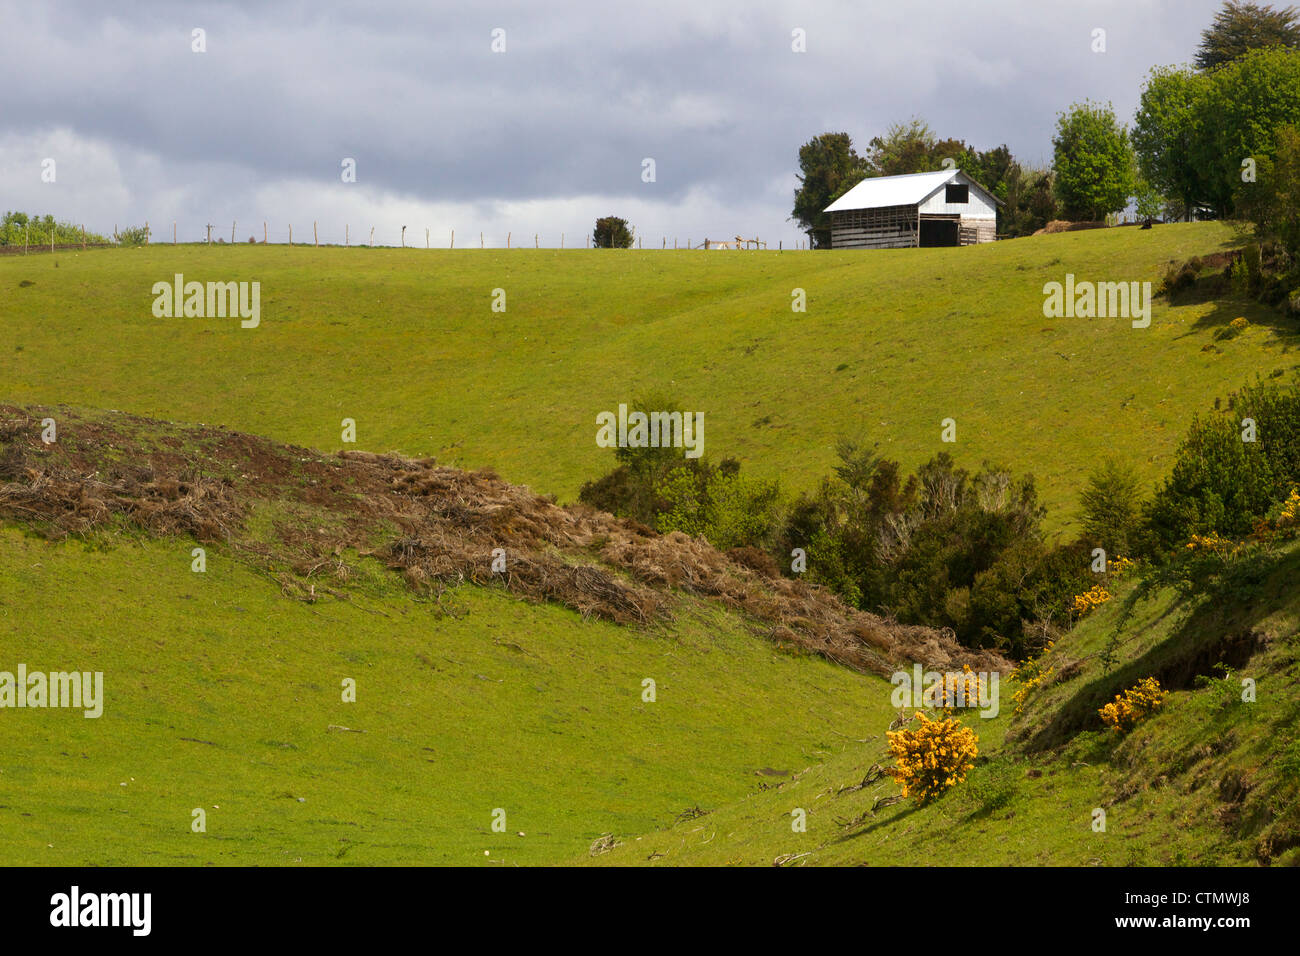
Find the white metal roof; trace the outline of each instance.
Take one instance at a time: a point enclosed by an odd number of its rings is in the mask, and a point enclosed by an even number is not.
[[[884,177],[870,177],[857,184],[823,211],[829,212],[919,204],[941,187],[956,179],[961,171],[956,169],[945,169],[940,171]],[[967,176],[963,178],[996,202],[995,198]]]

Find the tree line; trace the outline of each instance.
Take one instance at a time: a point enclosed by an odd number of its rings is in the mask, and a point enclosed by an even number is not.
[[[830,218],[821,210],[866,178],[939,170],[948,159],[1000,200],[998,234],[1007,237],[1029,235],[1053,219],[1098,221],[1132,206],[1140,219],[1243,218],[1268,226],[1284,215],[1290,187],[1285,179],[1290,131],[1300,126],[1300,23],[1294,6],[1281,9],[1228,0],[1203,33],[1192,65],[1154,67],[1147,77],[1131,127],[1121,122],[1109,103],[1077,102],[1058,114],[1051,166],[1040,169],[1018,161],[1005,144],[982,151],[957,138],[939,136],[921,118],[892,125],[860,155],[847,132],[827,132],[814,137],[799,149],[799,181],[791,217],[808,235],[813,248],[830,248]]]

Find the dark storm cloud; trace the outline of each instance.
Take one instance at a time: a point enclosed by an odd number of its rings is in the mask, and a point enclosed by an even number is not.
[[[1005,142],[1024,160],[1046,161],[1056,112],[1083,96],[1110,101],[1127,118],[1150,65],[1188,60],[1216,1],[1049,5],[1036,0],[972,3],[727,3],[407,4],[260,3],[107,5],[88,1],[6,6],[0,38],[0,152],[7,181],[57,130],[103,148],[121,182],[102,184],[148,206],[164,196],[185,206],[164,215],[197,222],[231,208],[250,217],[290,212],[263,207],[277,184],[314,184],[323,205],[340,201],[339,163],[346,156],[358,160],[358,186],[417,203],[469,206],[601,196],[671,209],[672,226],[707,228],[709,223],[680,222],[705,196],[715,208],[742,207],[758,229],[786,232],[798,145],[826,129],[847,129],[861,146],[892,122],[922,116],[940,133],[987,147]],[[5,185],[17,204],[51,208],[50,195],[20,176]],[[657,183],[640,182],[642,158],[656,159]],[[791,30],[806,29],[808,53],[791,52]],[[491,30],[505,28],[507,52],[491,53]],[[207,33],[207,53],[191,53],[191,29]],[[1094,28],[1107,31],[1107,53],[1091,52]],[[64,180],[76,175],[76,153],[60,168]],[[585,207],[572,213],[574,224],[590,224]]]

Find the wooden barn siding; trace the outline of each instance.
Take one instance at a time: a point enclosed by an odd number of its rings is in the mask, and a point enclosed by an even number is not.
[[[972,220],[964,218],[960,221],[959,231],[959,240],[961,245],[968,245],[986,242],[992,242],[996,240],[996,221],[989,219],[978,219]]]
[[[965,185],[969,187],[969,202],[962,204],[949,204],[944,201],[946,189],[941,187],[920,205],[920,213],[925,214],[958,214],[964,219],[996,219],[996,205],[981,192],[979,186],[969,177],[962,172],[952,182]]]
[[[914,206],[894,206],[863,210],[850,210],[832,213],[832,248],[905,248],[916,244],[917,213]]]

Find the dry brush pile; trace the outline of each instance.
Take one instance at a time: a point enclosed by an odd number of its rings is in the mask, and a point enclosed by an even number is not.
[[[937,668],[1007,669],[1007,663],[990,652],[965,649],[943,631],[899,624],[844,606],[832,593],[797,580],[771,576],[680,532],[661,536],[642,525],[579,505],[564,507],[485,471],[467,472],[419,459],[354,451],[327,455],[220,428],[174,425],[119,413],[87,415],[68,410],[0,405],[0,519],[36,527],[52,538],[130,526],[158,535],[188,535],[200,542],[222,544],[275,574],[285,591],[314,599],[318,591],[336,595],[355,570],[344,555],[378,557],[421,595],[440,595],[461,582],[502,587],[527,600],[550,601],[621,624],[652,626],[670,620],[687,596],[720,602],[775,642],[816,654],[861,671],[887,674],[906,661]],[[269,534],[249,531],[248,517],[269,502],[286,515]],[[57,442],[43,443],[41,421],[56,419]],[[493,571],[493,558],[504,551],[505,571]]]

